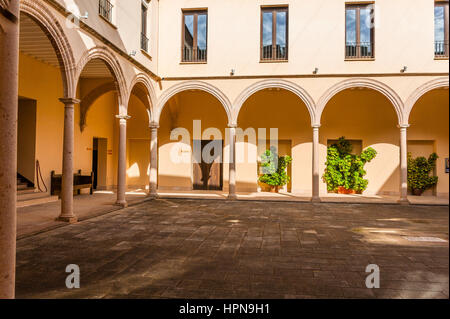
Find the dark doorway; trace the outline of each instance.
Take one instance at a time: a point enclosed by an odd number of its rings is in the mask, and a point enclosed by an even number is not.
[[[94,138],[93,141],[92,169],[92,171],[94,174],[93,189],[106,189],[106,176],[107,154],[107,139],[103,138]]]
[[[193,173],[193,190],[223,190],[223,163],[222,159],[223,155],[223,140],[194,140],[193,143],[194,154]]]
[[[37,101],[27,98],[19,97],[18,104],[18,112],[17,149],[17,172],[20,178],[24,179],[29,186],[34,185],[35,179],[36,143],[36,119]]]

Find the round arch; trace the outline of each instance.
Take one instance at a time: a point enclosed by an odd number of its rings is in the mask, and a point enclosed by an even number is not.
[[[208,83],[200,81],[187,81],[176,85],[170,88],[165,92],[162,95],[159,99],[155,112],[154,121],[159,124],[160,117],[165,106],[169,99],[179,93],[188,90],[198,90],[206,92],[210,94],[216,98],[220,102],[224,109],[227,115],[229,125],[234,124],[231,112],[232,108],[229,100],[224,93],[214,86]]]
[[[343,91],[347,89],[354,88],[366,88],[374,90],[379,92],[385,96],[391,103],[397,115],[399,125],[403,124],[403,103],[401,99],[394,90],[385,84],[381,82],[371,79],[359,78],[355,78],[342,81],[333,86],[325,92],[325,94],[321,97],[317,106],[316,120],[317,121],[313,124],[320,125],[322,115],[325,108],[328,103],[334,96]]]
[[[148,113],[149,119],[149,123],[156,121],[155,120],[155,109],[154,111],[155,105],[157,100],[153,85],[152,84],[149,78],[145,74],[141,73],[138,73],[133,79],[128,90],[129,94],[126,100],[129,101],[132,91],[135,86],[139,84],[143,85],[146,88],[147,92],[147,97],[149,105]],[[128,104],[126,105],[127,109],[128,109]]]
[[[408,124],[411,113],[418,100],[424,95],[429,92],[435,89],[444,88],[449,88],[449,77],[441,77],[427,82],[416,89],[410,96],[405,104],[404,120],[404,124]]]
[[[302,88],[296,84],[289,81],[283,80],[264,80],[259,82],[255,83],[244,90],[238,97],[235,101],[233,112],[233,123],[237,123],[238,117],[241,109],[247,99],[257,92],[266,89],[273,88],[277,88],[286,90],[291,92],[298,96],[305,104],[307,108],[311,118],[311,123],[314,124],[315,120],[315,104],[313,100],[307,92]]]
[[[78,84],[81,74],[86,65],[92,60],[97,59],[103,60],[111,73],[115,78],[117,88],[119,92],[118,96],[119,98],[119,109],[120,113],[126,114],[126,108],[127,98],[129,95],[128,90],[123,72],[119,62],[112,52],[105,47],[101,46],[97,46],[90,49],[84,53],[77,65],[76,82]]]
[[[64,92],[64,98],[71,98],[75,97],[76,88],[75,73],[75,61],[72,49],[62,27],[57,20],[45,6],[42,2],[31,0],[20,0],[20,12],[25,14],[38,24],[50,41],[56,53],[60,67],[62,77]]]

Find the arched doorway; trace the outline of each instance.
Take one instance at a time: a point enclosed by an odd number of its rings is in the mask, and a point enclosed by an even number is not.
[[[228,165],[224,160],[229,158],[228,151],[229,146],[226,131],[229,120],[226,108],[218,98],[217,90],[206,86],[205,90],[197,88],[200,84],[196,85],[192,84],[192,88],[187,84],[173,90],[168,96],[170,96],[159,111],[159,151],[158,186],[160,190],[223,190],[228,189]],[[205,154],[210,156],[201,156]]]
[[[259,183],[261,155],[271,147],[275,147],[279,156],[287,155],[292,157],[292,164],[288,166],[287,172],[290,177],[290,182],[282,189],[286,192],[307,195],[311,195],[312,183],[311,175],[312,165],[312,143],[311,116],[303,99],[296,94],[295,90],[281,87],[275,84],[268,84],[259,90],[255,90],[243,103],[239,110],[237,121],[238,127],[246,133],[256,133],[256,139],[252,139],[247,136],[240,136],[237,131],[236,156],[237,160],[236,175],[236,185],[237,191],[245,192],[266,191],[268,186]]]
[[[118,184],[117,177],[119,121],[116,117],[120,112],[120,106],[122,102],[123,90],[119,85],[122,75],[119,64],[113,65],[109,56],[98,52],[94,49],[89,51],[79,65],[79,73],[77,87],[77,98],[81,100],[80,107],[75,109],[75,116],[76,122],[75,126],[74,171],[81,171],[83,175],[94,173],[94,188],[98,190],[111,190]]]
[[[382,86],[368,82],[368,84],[359,86],[356,84],[342,87],[342,91],[337,89],[324,106],[323,112],[321,116],[320,153],[320,178],[324,174],[327,155],[327,147],[343,136],[352,143],[354,153],[359,153],[370,146],[377,151],[377,157],[364,167],[368,174],[364,177],[370,181],[364,194],[371,195],[397,195],[399,191],[400,175],[399,171],[400,159],[399,154],[400,146],[398,127],[399,121],[398,112],[388,97],[393,95],[387,95],[381,92],[388,91]],[[320,190],[322,194],[328,193],[326,184],[321,178]]]
[[[434,174],[439,178],[438,183],[433,189],[427,191],[422,195],[427,196],[449,197],[449,174],[448,170],[449,148],[449,92],[448,87],[443,87],[430,90],[422,95],[413,106],[410,114],[409,121],[410,126],[408,129],[408,152],[414,157],[423,156],[427,158],[430,154],[434,152],[439,156]]]

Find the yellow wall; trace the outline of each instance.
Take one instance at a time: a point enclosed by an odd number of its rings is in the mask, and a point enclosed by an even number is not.
[[[445,159],[449,157],[449,92],[447,88],[446,90],[435,90],[426,94],[418,101],[414,107],[410,117],[410,122],[411,126],[408,130],[408,140],[414,141],[429,142],[433,143],[433,151],[437,153],[439,157],[436,168],[436,172],[439,180],[436,190],[438,196],[449,197],[449,174],[445,174]],[[423,156],[428,157],[430,154],[430,147],[423,145],[420,149],[409,147],[409,151],[414,152],[413,156]]]

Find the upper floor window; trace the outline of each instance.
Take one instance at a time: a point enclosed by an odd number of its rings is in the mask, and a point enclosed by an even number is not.
[[[435,56],[449,58],[449,1],[436,1],[435,4],[434,14],[435,32]]]
[[[261,61],[274,60],[282,61],[284,60],[288,60],[288,7],[263,7],[261,10]]]
[[[147,20],[148,10],[147,6],[143,3],[141,5],[141,49],[147,52],[148,50],[148,44],[149,40],[147,36]]]
[[[182,27],[183,25],[182,35],[183,33],[182,58],[183,62],[207,62],[207,10],[192,11],[188,11],[183,11],[183,20]]]
[[[370,59],[374,58],[374,6],[371,2],[370,4],[346,4],[346,38],[345,51],[346,59]]]
[[[112,13],[113,7],[112,3],[108,0],[99,0],[99,15],[104,18],[108,21],[112,23]]]

